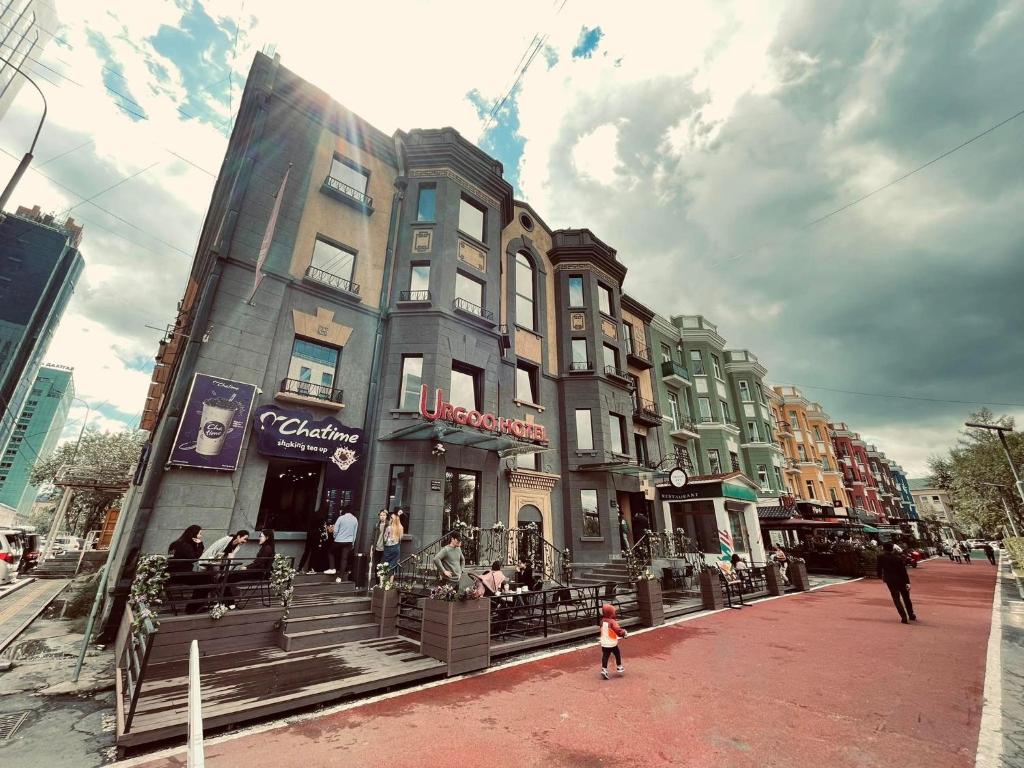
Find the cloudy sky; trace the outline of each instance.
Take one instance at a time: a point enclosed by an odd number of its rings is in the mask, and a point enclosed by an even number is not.
[[[519,5],[497,19],[493,4],[475,2],[401,3],[213,1],[58,0],[59,35],[31,65],[51,107],[32,168],[11,201],[69,214],[85,224],[86,273],[50,351],[50,360],[75,366],[78,393],[95,407],[89,423],[104,428],[137,424],[160,331],[173,317],[253,53],[273,46],[285,64],[385,131],[451,125],[502,160],[510,181],[551,226],[587,226],[616,248],[629,269],[627,291],[663,314],[705,314],[734,347],[749,348],[765,362],[773,382],[795,384],[918,474],[929,455],[948,446],[973,403],[987,402],[1023,421],[1024,288],[1024,117],[1017,118],[911,177],[834,216],[818,220],[1024,110],[1024,1],[677,2],[654,14],[630,3],[545,0]],[[39,117],[38,95],[25,88],[0,126],[0,178],[8,178]],[[76,405],[67,432],[79,428],[85,409]]]

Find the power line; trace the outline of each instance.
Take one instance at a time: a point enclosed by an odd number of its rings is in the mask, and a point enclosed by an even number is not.
[[[1024,403],[1015,403],[984,401],[977,401],[955,400],[906,395],[902,394],[878,393],[855,391],[801,383],[798,388],[805,389],[815,389],[832,392],[862,396],[943,403],[966,405],[989,405],[1007,407],[1024,407]]]

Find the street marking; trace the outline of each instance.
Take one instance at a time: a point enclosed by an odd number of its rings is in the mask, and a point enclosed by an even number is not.
[[[1001,684],[1002,666],[1001,654],[1002,636],[1002,597],[1003,561],[1000,557],[993,599],[992,617],[986,657],[986,670],[983,697],[983,704],[975,766],[979,768],[997,768],[1003,765],[1003,743],[1001,726],[1002,712],[1002,688]]]

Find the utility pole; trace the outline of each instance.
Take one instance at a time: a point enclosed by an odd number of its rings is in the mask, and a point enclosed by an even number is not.
[[[0,195],[0,217],[7,203],[18,183],[28,168],[33,158],[33,153],[43,125],[47,115],[47,104],[45,96],[40,88],[29,76],[10,60],[0,55],[0,60],[11,66],[15,72],[25,78],[39,93],[43,101],[43,112],[28,152],[24,156],[17,167],[12,177]]]

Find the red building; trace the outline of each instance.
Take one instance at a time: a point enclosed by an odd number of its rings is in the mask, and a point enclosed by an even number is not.
[[[878,491],[878,483],[871,472],[866,443],[861,439],[859,434],[851,430],[845,422],[829,423],[829,428],[837,456],[843,475],[844,484],[852,506],[851,516],[855,516],[863,522],[874,523],[885,523],[886,519]]]

